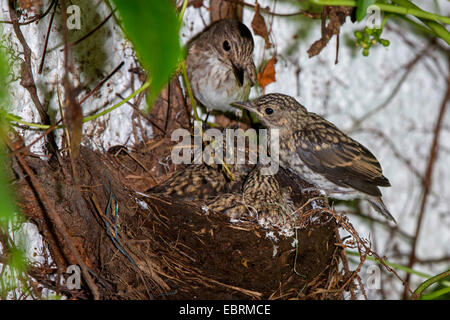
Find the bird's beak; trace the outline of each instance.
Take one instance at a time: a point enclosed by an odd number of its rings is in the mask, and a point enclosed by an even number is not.
[[[258,117],[263,118],[263,116],[258,110],[251,102],[232,102],[231,105],[239,108],[247,110],[256,114],[257,114]]]
[[[231,61],[233,73],[240,88],[241,86],[242,88],[244,81],[244,70],[243,68],[238,66],[232,61]]]

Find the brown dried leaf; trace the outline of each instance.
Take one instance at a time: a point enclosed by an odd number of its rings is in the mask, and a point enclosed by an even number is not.
[[[42,8],[43,4],[42,5],[42,0],[19,0],[18,3],[20,7],[24,10],[29,10],[36,13]]]
[[[193,7],[197,9],[203,6],[203,0],[194,0],[190,2],[190,5],[194,6]]]
[[[267,62],[265,66],[262,71],[258,73],[257,78],[258,82],[262,89],[263,93],[265,92],[265,87],[269,84],[276,81],[276,78],[275,65],[277,62],[276,55],[269,60]]]
[[[266,49],[271,47],[271,44],[269,39],[269,35],[266,24],[264,18],[260,13],[259,9],[261,8],[257,2],[254,8],[255,12],[251,25],[253,30],[255,34],[261,36],[265,41],[265,45]]]
[[[328,43],[333,35],[339,36],[341,26],[345,23],[346,16],[352,16],[354,8],[350,7],[330,6],[324,6],[322,14],[322,27],[321,38],[313,43],[307,51],[309,58],[319,54],[322,50]],[[325,24],[328,18],[328,24]]]
[[[78,156],[80,143],[81,143],[83,122],[83,116],[82,109],[75,96],[73,88],[66,83],[66,97],[65,116],[65,120],[70,136],[70,140],[72,152],[72,156],[75,160]]]

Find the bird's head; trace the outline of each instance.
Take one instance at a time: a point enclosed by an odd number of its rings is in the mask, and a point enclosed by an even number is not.
[[[305,107],[304,107],[293,98],[287,95],[276,93],[272,93],[261,96],[251,101],[245,102],[238,102],[232,103],[232,105],[249,111],[255,113],[259,120],[268,128],[292,128],[301,127],[307,120],[308,116],[308,112]]]
[[[245,74],[253,86],[256,82],[256,70],[253,58],[254,41],[250,30],[242,23],[236,20],[230,19],[221,20],[211,26],[210,32],[211,34],[211,40],[218,55],[220,60],[226,64],[231,68],[239,86],[243,86]]]

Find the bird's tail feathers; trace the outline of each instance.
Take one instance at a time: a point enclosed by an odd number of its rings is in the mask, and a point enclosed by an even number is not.
[[[372,205],[375,210],[381,214],[386,218],[396,223],[396,221],[394,217],[391,214],[382,200],[381,197],[373,197],[369,199],[368,200],[371,205]]]

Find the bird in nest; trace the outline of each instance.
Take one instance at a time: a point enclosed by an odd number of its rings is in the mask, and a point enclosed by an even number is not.
[[[262,96],[252,101],[232,103],[236,106],[254,113],[265,127],[279,129],[279,161],[281,166],[294,172],[309,183],[324,191],[328,195],[339,199],[360,198],[368,200],[375,210],[391,221],[395,222],[395,220],[381,199],[382,195],[379,187],[390,187],[390,182],[382,173],[381,165],[373,154],[364,146],[348,136],[331,123],[315,113],[308,112],[306,108],[290,96],[277,93]]]

